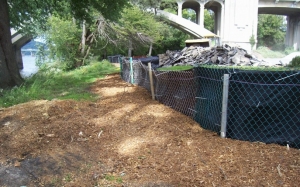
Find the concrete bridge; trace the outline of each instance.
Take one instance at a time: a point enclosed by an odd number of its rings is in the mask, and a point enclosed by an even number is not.
[[[19,69],[23,69],[22,52],[21,50],[22,46],[23,46],[32,40],[32,37],[22,34],[18,32],[13,29],[11,29],[11,38],[13,46],[13,49],[15,53],[17,62],[18,64]]]
[[[38,51],[37,49],[21,49],[21,51],[22,55],[26,55],[26,54],[30,53],[31,56],[35,56]]]
[[[173,15],[168,18],[173,24],[182,30],[189,32],[192,36],[201,38],[207,36],[207,31],[204,27],[204,9],[209,9],[213,11],[215,15],[215,34],[220,36],[222,43],[234,43],[246,49],[251,51],[250,38],[252,35],[257,39],[257,34],[258,14],[270,14],[283,15],[287,16],[287,32],[285,41],[286,45],[292,47],[296,50],[299,50],[300,46],[300,0],[177,0],[178,8],[178,15]],[[196,13],[196,24],[187,26],[187,24],[182,22],[182,9],[193,9]],[[168,17],[169,13],[167,14],[160,10],[159,13]]]

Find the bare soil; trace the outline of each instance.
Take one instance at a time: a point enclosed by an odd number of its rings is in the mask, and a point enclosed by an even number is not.
[[[42,100],[29,102],[0,110],[0,186],[12,187],[17,186],[63,186],[70,187],[85,186],[89,187],[96,186],[154,187],[201,186],[223,187],[232,186],[300,186],[300,150],[279,145],[254,142],[247,142],[229,139],[222,139],[215,133],[203,129],[192,119],[163,105],[156,101],[151,100],[150,94],[144,89],[124,82],[117,75],[109,75],[104,79],[98,80],[89,90],[100,95],[100,99],[96,102],[79,102],[71,100],[54,100],[50,101]]]

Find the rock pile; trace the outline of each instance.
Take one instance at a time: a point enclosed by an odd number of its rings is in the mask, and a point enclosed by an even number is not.
[[[186,65],[191,65],[195,66],[205,64],[209,65],[230,66],[252,66],[257,67],[255,66],[273,67],[282,66],[281,62],[275,63],[269,63],[263,60],[258,59],[254,55],[248,54],[246,50],[238,47],[232,47],[226,44],[222,46],[212,47],[198,47],[194,46],[186,47],[181,51],[167,51],[166,54],[159,55],[159,67],[164,67]]]

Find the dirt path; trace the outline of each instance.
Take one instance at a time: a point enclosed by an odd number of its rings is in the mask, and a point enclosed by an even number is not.
[[[65,101],[54,100],[50,101],[35,101],[0,110],[0,186],[12,187],[17,186],[67,186],[124,186],[128,187],[179,186],[300,186],[300,151],[273,144],[253,143],[221,138],[214,133],[203,129],[191,119],[151,99],[150,94],[142,88],[123,82],[118,75],[109,75],[103,80],[98,80],[90,90],[102,96],[96,103],[87,102]]]

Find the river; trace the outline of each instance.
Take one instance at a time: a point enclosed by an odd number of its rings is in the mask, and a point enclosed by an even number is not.
[[[23,78],[28,77],[34,74],[38,71],[38,67],[35,64],[35,59],[37,59],[33,56],[28,55],[24,55],[23,57],[22,55],[23,63],[23,67],[24,67],[21,71],[20,69],[20,73]]]

